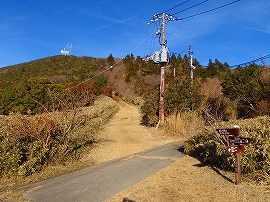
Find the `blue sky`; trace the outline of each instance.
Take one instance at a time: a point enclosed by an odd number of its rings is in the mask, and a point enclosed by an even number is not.
[[[49,0],[45,1],[29,0],[20,1],[16,0],[0,0],[0,67],[12,65],[50,56],[59,55],[61,50],[70,42],[73,46],[71,54],[77,56],[107,57],[112,53],[114,57],[122,58],[131,53],[143,57],[151,54],[155,51],[161,49],[155,33],[159,23],[148,24],[154,14],[164,12],[186,1],[168,0],[140,0],[136,1],[128,0],[79,0],[75,1],[69,0]],[[231,66],[253,60],[270,53],[270,0],[242,0],[234,4],[202,15],[177,21],[171,21],[166,24],[166,35],[167,45],[172,53],[180,53],[187,50],[189,44],[191,45],[196,59],[203,65],[207,65],[209,60],[217,59],[223,63],[228,62]],[[182,12],[181,11],[204,1],[202,0],[190,0],[185,3],[166,13],[171,14],[177,13],[174,17],[183,18],[196,14],[233,2],[235,0],[209,0],[197,6]],[[265,61],[270,64],[270,58]],[[182,55],[188,52],[183,52]]]

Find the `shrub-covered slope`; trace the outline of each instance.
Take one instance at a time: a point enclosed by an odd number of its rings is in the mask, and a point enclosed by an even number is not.
[[[222,135],[219,135],[216,131],[217,128],[231,128],[235,125],[240,126],[240,136],[245,137],[251,138],[251,144],[245,145],[245,149],[241,156],[242,172],[247,175],[258,181],[262,181],[266,180],[270,184],[270,177],[269,179],[270,171],[270,116],[264,116],[264,117],[260,117],[249,119],[217,123],[211,126],[207,127],[203,129],[195,136],[191,138],[185,142],[185,152],[190,155],[198,157],[198,159],[207,164],[216,167],[227,170],[233,170],[234,163],[233,160],[233,155],[229,154],[225,149],[225,146],[229,146],[227,144],[226,136]]]
[[[82,80],[91,76],[95,72],[102,69],[106,66],[106,59],[95,58],[91,57],[63,56],[51,56],[53,57],[48,57],[24,63],[3,68],[0,68],[0,87],[4,87],[12,83],[22,80],[26,80],[30,78],[40,77],[44,77],[58,83],[62,82],[66,82]]]

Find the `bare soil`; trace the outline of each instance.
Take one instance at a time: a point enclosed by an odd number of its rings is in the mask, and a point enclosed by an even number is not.
[[[234,173],[227,173],[204,166],[196,159],[189,156],[185,156],[166,168],[128,189],[105,201],[107,202],[122,201],[153,201],[157,202],[172,201],[228,201],[232,202],[237,201],[270,201],[270,186],[255,184],[244,179],[240,185],[234,185]],[[140,114],[138,108],[119,101],[120,110],[109,123],[105,129],[96,137],[98,143],[83,160],[91,160],[98,163],[125,156],[171,142],[180,140],[168,136],[161,130],[157,130],[154,128],[148,128],[140,125]]]
[[[140,124],[141,119],[141,115],[138,107],[127,104],[121,101],[117,101],[120,108],[119,111],[107,125],[103,130],[96,135],[95,139],[97,143],[93,145],[93,149],[89,153],[83,157],[82,161],[88,161],[96,163],[100,163],[132,154],[149,149],[171,142],[178,140],[172,137],[169,137],[163,134],[163,132],[154,128],[149,128],[144,126]]]

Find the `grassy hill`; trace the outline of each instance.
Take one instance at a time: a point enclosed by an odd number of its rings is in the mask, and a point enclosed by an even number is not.
[[[0,69],[0,88],[2,88],[19,81],[37,77],[44,77],[56,83],[70,82],[75,81],[79,81],[90,77],[96,72],[106,67],[107,63],[105,58],[97,58],[82,56],[84,57],[70,56],[52,56],[50,57],[44,58],[24,63],[6,67]]]

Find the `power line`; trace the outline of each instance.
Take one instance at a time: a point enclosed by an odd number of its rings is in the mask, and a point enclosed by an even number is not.
[[[171,55],[175,54],[174,55],[178,54],[181,55],[183,53],[188,51],[188,49],[184,50],[180,52],[175,53],[173,52],[172,51]]]
[[[160,13],[159,14],[163,13],[167,13],[167,12],[172,10],[180,6],[189,1],[190,0],[187,0],[177,5],[170,9]]]
[[[194,17],[207,13],[220,9],[233,4],[238,2],[242,0],[237,0],[235,1],[234,1],[230,3],[217,7],[203,12],[196,14],[181,18],[176,19],[178,20],[182,20]]]
[[[80,85],[93,79],[102,74],[118,65],[123,59],[124,61],[124,57],[117,62],[108,68],[91,77],[79,83],[78,84],[66,89],[66,90],[70,90],[74,88],[79,86]],[[153,33],[149,35],[143,40],[134,48],[130,51],[131,53],[136,49],[143,43],[151,36],[153,35]]]
[[[173,14],[171,15],[176,15],[177,14],[185,11],[200,5],[208,1],[209,0],[204,0],[206,1],[203,1],[195,5],[180,11]]]
[[[228,67],[233,68],[241,66],[245,66],[249,65],[253,63],[255,63],[261,60],[261,59],[265,59],[270,58],[270,54],[266,55],[257,59],[251,61],[236,65],[230,66]]]
[[[247,62],[236,65],[228,66],[229,68],[244,67],[257,62],[261,60],[261,59],[265,59],[270,58],[270,54],[268,54],[264,56],[254,60]],[[199,65],[205,68],[208,68],[208,66],[203,65]]]

